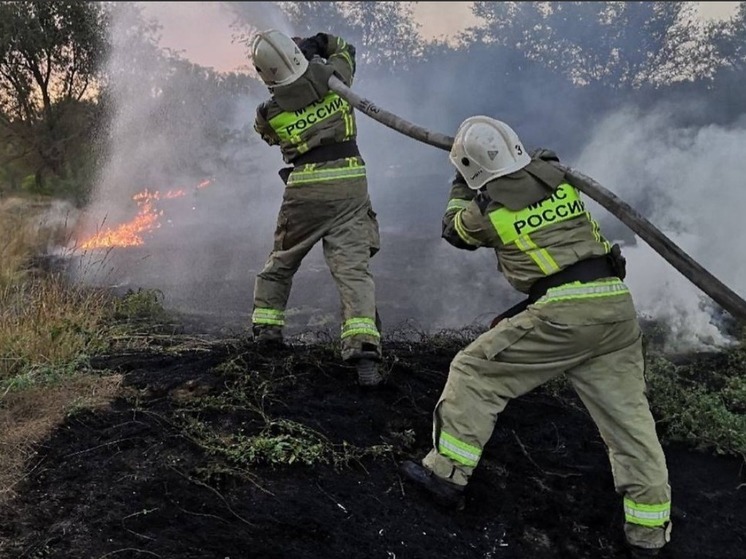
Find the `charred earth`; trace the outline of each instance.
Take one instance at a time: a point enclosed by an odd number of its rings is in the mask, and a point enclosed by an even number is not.
[[[119,395],[104,409],[74,411],[42,445],[16,495],[0,513],[0,556],[4,558],[162,558],[166,559],[263,558],[609,558],[624,557],[621,499],[614,493],[604,445],[583,406],[562,383],[545,387],[511,403],[500,419],[468,492],[466,509],[458,514],[441,510],[401,479],[396,466],[404,459],[421,457],[430,447],[431,412],[445,381],[449,361],[473,333],[453,333],[418,339],[389,336],[385,348],[385,387],[365,392],[355,385],[354,369],[340,364],[333,343],[293,344],[285,350],[265,351],[243,341],[190,336],[169,337],[145,350],[96,358],[91,364],[99,375],[122,374]],[[746,557],[746,479],[743,460],[679,444],[666,444],[675,506],[673,537],[666,558],[739,559]]]

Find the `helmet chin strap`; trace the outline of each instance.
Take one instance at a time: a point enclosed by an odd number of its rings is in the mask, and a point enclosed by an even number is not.
[[[567,178],[575,187],[597,202],[626,225],[670,264],[741,323],[746,323],[746,301],[688,255],[677,245],[637,211],[593,179],[570,167],[562,165],[557,162],[550,163],[565,172]],[[435,132],[409,122],[402,118],[379,107],[372,102],[359,96],[333,75],[329,80],[329,87],[361,112],[390,128],[423,143],[445,150],[450,151],[454,141],[453,137]]]

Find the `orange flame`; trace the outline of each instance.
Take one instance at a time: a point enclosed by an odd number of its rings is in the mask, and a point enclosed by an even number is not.
[[[187,190],[183,189],[170,190],[162,194],[158,191],[152,192],[146,189],[131,197],[137,203],[138,213],[132,220],[117,226],[100,231],[84,241],[80,245],[83,250],[119,247],[139,246],[144,244],[143,235],[151,232],[160,227],[159,219],[165,212],[156,209],[156,202],[163,199],[173,199],[187,195]],[[200,182],[195,189],[200,189],[210,185],[212,181],[208,179]]]

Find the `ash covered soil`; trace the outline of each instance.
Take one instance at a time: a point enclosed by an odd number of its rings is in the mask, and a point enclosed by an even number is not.
[[[420,458],[430,447],[431,413],[445,381],[449,362],[464,342],[432,339],[427,342],[389,342],[386,346],[386,386],[373,392],[357,388],[354,369],[340,364],[331,344],[299,345],[271,352],[234,341],[209,340],[187,347],[164,347],[97,358],[93,364],[100,374],[123,373],[120,396],[104,409],[73,412],[42,446],[14,500],[0,514],[0,555],[4,558],[218,558],[375,558],[379,559],[450,558],[624,558],[621,500],[614,492],[604,445],[588,415],[570,393],[557,396],[542,388],[510,404],[502,416],[469,489],[466,511],[456,513],[440,510],[399,476],[397,465],[406,458]],[[702,452],[682,446],[666,446],[675,506],[673,538],[665,557],[708,559],[746,558],[746,476],[743,460]]]

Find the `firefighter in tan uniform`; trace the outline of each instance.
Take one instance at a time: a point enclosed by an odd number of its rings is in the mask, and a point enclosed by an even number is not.
[[[380,336],[376,310],[374,281],[369,268],[369,260],[379,249],[378,223],[368,195],[365,165],[356,145],[356,122],[352,106],[327,87],[329,77],[334,74],[347,85],[351,85],[355,71],[355,49],[341,38],[323,32],[305,39],[291,38],[274,29],[256,35],[252,44],[253,61],[258,73],[271,92],[272,98],[258,106],[254,128],[269,145],[278,145],[288,166],[279,172],[286,186],[278,217],[273,248],[263,269],[256,277],[252,318],[255,341],[281,343],[286,309],[293,278],[303,259],[317,242],[322,242],[324,255],[340,294],[342,311],[341,352],[343,360],[356,363],[360,385],[373,386],[382,381],[377,364],[381,357]]]
[[[420,464],[412,461],[402,463],[402,474],[429,492],[438,502],[458,509],[464,506],[463,492],[502,411],[508,402],[565,372],[590,413],[607,447],[616,489],[621,496],[625,515],[624,531],[634,557],[654,556],[669,541],[671,496],[665,459],[645,394],[642,337],[630,292],[622,281],[625,263],[618,246],[611,247],[586,209],[577,189],[565,179],[564,172],[551,164],[557,156],[545,149],[529,157],[516,133],[503,122],[479,115],[461,123],[449,158],[457,169],[443,223],[443,238],[462,249],[494,248],[499,268],[511,285],[529,297],[456,355],[451,364],[448,379],[433,415],[433,448]]]

